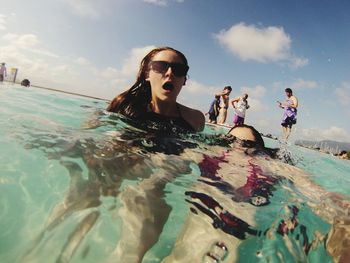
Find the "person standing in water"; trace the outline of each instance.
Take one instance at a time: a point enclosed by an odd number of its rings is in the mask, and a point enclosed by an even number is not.
[[[219,114],[218,119],[218,124],[224,124],[226,121],[227,116],[227,112],[229,105],[229,96],[232,90],[231,86],[225,86],[222,92],[221,92],[215,95],[217,96],[221,96],[222,97],[222,101],[221,101]]]
[[[0,70],[0,82],[3,82],[4,79],[7,75],[7,70],[5,64],[6,63],[1,63]]]
[[[231,103],[233,107],[235,112],[233,121],[234,125],[235,126],[239,125],[243,125],[244,123],[246,110],[250,107],[248,104],[247,97],[248,99],[248,94],[244,93],[243,96],[239,97],[236,98],[231,101]]]
[[[279,102],[278,100],[278,104],[280,108],[284,109],[284,111],[283,118],[281,123],[283,132],[283,139],[287,140],[291,132],[291,130],[292,126],[296,124],[297,111],[298,103],[298,99],[294,96],[292,91],[290,88],[286,88],[285,91],[286,97],[287,97],[285,102]]]
[[[219,95],[215,95],[215,99],[212,102],[210,106],[209,111],[205,114],[208,115],[209,115],[209,123],[217,124],[217,118],[219,114],[220,108],[220,97]]]
[[[177,102],[177,98],[187,79],[187,73],[189,69],[188,63],[186,57],[181,52],[169,47],[163,47],[154,49],[145,56],[141,62],[136,81],[131,88],[115,97],[107,107],[107,111],[119,113],[129,118],[139,122],[146,121],[151,121],[164,124],[170,127],[176,126],[191,132],[196,132],[204,130],[205,119],[204,115],[201,111],[187,107]]]

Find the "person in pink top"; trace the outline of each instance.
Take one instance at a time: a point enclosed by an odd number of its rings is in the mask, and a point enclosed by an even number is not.
[[[7,75],[7,70],[5,64],[6,63],[1,63],[0,70],[0,82],[2,82]]]

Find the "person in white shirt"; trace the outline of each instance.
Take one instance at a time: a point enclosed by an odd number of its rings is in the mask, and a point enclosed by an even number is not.
[[[6,63],[1,63],[0,70],[0,82],[2,82],[7,75],[7,70],[5,64]]]
[[[231,101],[231,103],[233,107],[235,112],[233,121],[234,125],[235,126],[244,124],[246,110],[250,107],[248,104],[247,97],[248,99],[248,94],[244,93],[243,96],[239,97],[236,98]]]

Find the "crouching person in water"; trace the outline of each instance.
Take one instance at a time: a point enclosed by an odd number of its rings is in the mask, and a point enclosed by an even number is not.
[[[186,58],[181,52],[169,47],[162,47],[154,49],[145,56],[141,62],[136,81],[131,88],[114,98],[107,108],[107,111],[116,112],[139,122],[147,120],[164,124],[166,126],[176,126],[188,131],[195,132],[204,130],[205,117],[202,112],[185,106],[177,102],[177,98],[187,79],[187,73],[189,69],[188,63]]]

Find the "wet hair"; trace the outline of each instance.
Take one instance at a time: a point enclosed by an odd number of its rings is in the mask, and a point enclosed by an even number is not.
[[[27,79],[23,79],[21,83],[22,86],[29,87],[30,85],[30,81]]]
[[[225,85],[224,90],[227,90],[232,91],[232,87],[230,86],[226,86]]]
[[[287,88],[286,87],[285,92],[287,92],[291,94],[293,93],[292,90],[293,89]]]
[[[254,144],[254,146],[263,148],[264,147],[265,147],[264,141],[262,137],[258,131],[252,126],[246,125],[247,124],[243,124],[235,126],[229,130],[228,134],[230,134],[234,129],[241,128],[246,128],[250,130],[252,132],[254,139],[251,144]]]
[[[185,65],[188,66],[187,60],[184,54],[177,50],[170,47],[160,47],[154,49],[147,54],[142,60],[140,64],[139,71],[135,83],[131,87],[131,88],[120,94],[111,101],[107,108],[107,111],[118,113],[131,118],[137,118],[142,116],[147,110],[151,101],[151,87],[149,81],[146,80],[149,70],[149,65],[153,58],[156,54],[162,51],[172,51],[176,53],[182,60]]]

